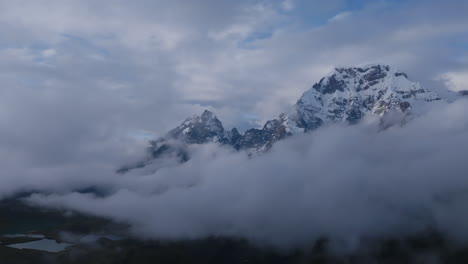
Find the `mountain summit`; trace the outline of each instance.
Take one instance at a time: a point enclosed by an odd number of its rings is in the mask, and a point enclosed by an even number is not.
[[[358,122],[366,114],[372,114],[381,115],[391,110],[404,112],[425,103],[442,100],[435,92],[422,88],[419,83],[410,81],[407,74],[396,70],[387,65],[372,65],[367,67],[337,68],[330,74],[322,79],[303,94],[288,114],[290,121],[287,125],[306,131],[312,130],[324,123],[341,121],[345,121],[353,124]]]
[[[336,68],[329,74],[321,79],[302,95],[289,112],[281,114],[278,119],[268,121],[262,129],[252,129],[247,131],[241,139],[240,148],[255,152],[267,149],[276,141],[293,134],[308,132],[328,123],[341,122],[352,124],[358,123],[365,115],[370,114],[381,116],[390,111],[405,112],[416,110],[425,104],[440,100],[442,99],[437,93],[421,87],[419,83],[410,81],[407,74],[397,70],[387,65],[370,65],[365,67]]]
[[[217,142],[221,141],[224,137],[224,129],[222,124],[219,120],[211,111],[205,110],[200,117],[197,115],[187,119],[179,126],[169,132],[168,135],[171,137],[184,140],[186,143],[193,144],[198,144],[210,142]]]
[[[356,124],[366,115],[370,114],[379,116],[383,116],[388,112],[399,112],[407,114],[416,111],[423,106],[442,99],[436,92],[421,87],[419,83],[410,81],[407,74],[397,70],[387,65],[371,65],[363,67],[336,68],[305,92],[288,112],[281,114],[279,118],[267,121],[262,128],[251,128],[241,135],[236,128],[226,132],[221,122],[212,112],[205,110],[201,116],[197,115],[187,119],[179,126],[170,131],[166,136],[152,142],[149,150],[151,154],[149,159],[133,167],[142,167],[153,159],[169,155],[178,157],[180,161],[187,161],[189,157],[186,146],[192,144],[200,144],[212,142],[230,146],[237,150],[246,150],[250,155],[267,150],[277,141],[294,134],[308,132],[328,123],[345,122],[349,124]],[[118,170],[124,172],[132,168],[131,166]]]

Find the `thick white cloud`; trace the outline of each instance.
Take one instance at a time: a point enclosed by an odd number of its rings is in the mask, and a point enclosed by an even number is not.
[[[468,90],[468,72],[466,71],[462,71],[460,72],[450,72],[442,74],[438,79],[443,81],[449,89],[456,91],[459,91]]]
[[[421,117],[415,118],[403,126],[395,126],[383,131],[378,130],[377,122],[371,119],[357,126],[335,126],[325,127],[306,135],[294,137],[275,145],[271,152],[251,159],[244,153],[235,153],[212,144],[193,148],[193,159],[181,166],[170,167],[145,175],[137,173],[115,177],[109,185],[113,187],[114,193],[106,197],[97,198],[92,195],[73,193],[45,195],[37,194],[27,199],[32,203],[55,208],[72,209],[100,216],[108,217],[131,224],[134,234],[145,237],[178,239],[185,238],[196,238],[214,235],[238,236],[281,247],[304,246],[323,236],[330,238],[342,248],[354,249],[362,239],[411,235],[430,228],[444,232],[453,241],[467,243],[466,211],[462,205],[466,203],[468,186],[466,156],[468,152],[468,117],[464,114],[468,109],[468,101],[464,100],[445,105],[440,105]]]

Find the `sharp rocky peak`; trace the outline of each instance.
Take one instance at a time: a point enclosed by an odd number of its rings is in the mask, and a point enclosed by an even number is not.
[[[197,115],[187,119],[179,126],[172,130],[168,133],[167,137],[172,138],[182,139],[182,140],[192,144],[195,143],[204,143],[223,140],[224,134],[224,128],[221,122],[211,111],[205,110],[201,116]]]
[[[237,140],[239,134],[236,128],[230,131],[230,139],[226,139],[226,134],[223,126],[221,122],[211,111],[206,110],[200,115],[195,115],[185,120],[180,125],[168,132],[165,136],[155,140],[150,141],[150,145],[147,149],[148,157],[146,160],[120,168],[117,172],[124,173],[133,169],[146,167],[149,163],[150,165],[154,159],[169,158],[174,159],[180,162],[188,161],[190,157],[187,146],[193,144],[200,144],[212,142],[231,143],[233,139]]]
[[[353,123],[359,122],[363,116],[369,113],[382,115],[389,111],[397,111],[406,112],[420,104],[435,101],[442,99],[435,92],[422,88],[419,83],[410,81],[407,74],[387,65],[371,65],[363,67],[335,68],[333,72],[323,78],[310,89],[304,93],[287,115],[289,120],[288,125],[292,130],[307,131],[313,130],[324,123],[342,121]]]
[[[230,146],[237,150],[246,150],[250,155],[267,150],[277,141],[294,134],[307,132],[315,129],[326,123],[343,122],[354,124],[358,122],[367,114],[383,116],[388,112],[400,112],[406,114],[416,111],[420,106],[442,99],[435,92],[421,87],[419,83],[410,81],[407,74],[387,65],[370,65],[363,67],[344,67],[336,68],[302,95],[289,112],[280,115],[278,119],[269,120],[262,128],[252,128],[242,134],[235,128],[229,131],[225,130],[220,120],[211,112],[206,110],[200,115],[196,115],[187,119],[179,126],[172,130],[164,137],[151,142],[149,150],[151,154],[149,160],[169,155],[178,157],[181,162],[189,159],[186,145],[214,142]],[[139,163],[138,167],[144,166],[145,162]],[[174,143],[173,139],[181,143]]]

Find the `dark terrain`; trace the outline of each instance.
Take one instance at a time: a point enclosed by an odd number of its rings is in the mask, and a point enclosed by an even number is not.
[[[329,252],[326,239],[318,241],[309,248],[291,251],[280,251],[253,245],[246,241],[239,239],[212,237],[198,240],[182,241],[162,241],[138,240],[126,235],[127,226],[123,224],[117,224],[105,219],[73,213],[42,209],[31,207],[15,199],[0,201],[0,255],[1,263],[11,264],[72,263],[98,263],[102,264],[111,263],[136,263],[140,264],[149,263],[252,263],[396,263],[468,263],[468,248],[456,248],[448,244],[441,236],[434,232],[428,232],[415,237],[398,240],[392,239],[385,239],[377,243],[369,242],[367,249],[351,254],[335,256]],[[102,237],[91,243],[76,243],[60,253],[53,253],[36,250],[16,249],[7,246],[12,244],[26,242],[39,239],[27,237],[3,237],[7,234],[41,234],[47,238],[61,242],[61,234],[64,232],[82,235],[91,234],[118,234],[123,239],[113,240]]]

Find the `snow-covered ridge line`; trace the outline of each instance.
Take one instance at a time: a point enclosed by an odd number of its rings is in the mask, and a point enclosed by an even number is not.
[[[278,119],[269,120],[261,129],[251,128],[241,135],[236,128],[226,132],[221,122],[212,112],[205,110],[201,116],[194,116],[185,120],[181,125],[172,130],[164,137],[152,142],[150,149],[151,159],[169,155],[178,157],[183,161],[188,160],[188,155],[184,147],[179,144],[175,146],[171,143],[174,139],[185,144],[199,144],[214,142],[230,146],[237,150],[246,150],[250,155],[268,150],[276,141],[295,134],[308,132],[328,123],[341,122],[352,124],[358,123],[365,115],[371,114],[381,117],[390,111],[408,114],[417,113],[426,107],[424,106],[443,99],[435,92],[421,87],[419,83],[410,81],[407,74],[388,65],[373,64],[362,67],[337,67],[303,94],[292,108],[286,113],[280,114]]]
[[[390,110],[403,111],[417,109],[419,105],[434,101],[441,100],[440,96],[435,92],[422,88],[419,83],[410,81],[407,74],[387,65],[371,65],[367,67],[335,68],[332,73],[323,78],[310,89],[303,94],[288,114],[289,118],[292,122],[288,122],[288,126],[301,128],[307,131],[315,129],[324,123],[331,122],[346,121],[350,123],[357,123],[367,113],[382,115]]]

